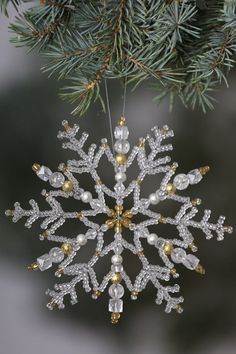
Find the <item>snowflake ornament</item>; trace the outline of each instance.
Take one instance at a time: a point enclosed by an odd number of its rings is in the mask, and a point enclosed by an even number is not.
[[[109,299],[108,309],[111,313],[111,323],[117,324],[123,309],[123,298],[126,289],[130,293],[132,301],[136,299],[150,281],[156,289],[156,304],[165,302],[167,314],[174,308],[179,314],[183,311],[181,304],[184,298],[173,296],[180,290],[178,285],[167,285],[170,280],[179,276],[175,266],[180,265],[204,275],[205,271],[199,260],[193,253],[197,251],[191,229],[201,229],[208,240],[215,235],[219,241],[224,240],[224,233],[232,233],[232,227],[224,226],[225,216],[220,216],[216,224],[209,222],[211,211],[206,209],[200,222],[194,220],[201,203],[200,199],[191,199],[182,195],[182,190],[200,182],[209,169],[207,166],[195,169],[186,174],[182,173],[176,175],[177,163],[170,164],[171,158],[162,154],[172,150],[172,145],[162,143],[167,139],[173,137],[173,131],[166,126],[162,128],[154,127],[151,135],[140,139],[138,146],[134,146],[128,157],[130,146],[128,141],[129,131],[124,117],[121,117],[114,132],[115,140],[114,146],[115,156],[107,143],[107,139],[102,139],[99,149],[93,143],[86,153],[83,146],[88,138],[88,133],[82,133],[81,138],[76,137],[79,130],[78,124],[70,127],[67,121],[63,121],[64,131],[58,133],[58,138],[66,140],[62,148],[74,151],[78,154],[78,159],[59,165],[59,172],[52,172],[48,167],[34,164],[33,169],[39,178],[51,185],[54,189],[48,192],[43,189],[42,194],[51,209],[41,212],[35,200],[30,200],[31,210],[23,210],[19,203],[15,203],[15,209],[6,211],[7,216],[12,216],[14,223],[26,216],[26,227],[30,227],[37,220],[42,218],[40,240],[54,241],[58,244],[29,266],[29,270],[39,270],[44,271],[52,267],[54,263],[59,265],[55,273],[59,279],[63,274],[72,278],[69,282],[56,284],[53,290],[46,291],[51,298],[47,306],[50,310],[56,307],[63,310],[65,296],[70,294],[71,304],[77,304],[76,285],[81,282],[86,292],[93,292],[92,296],[95,300],[108,289]],[[114,168],[115,185],[113,190],[104,185],[97,171],[99,163],[104,154]],[[122,255],[124,250],[128,250],[140,260],[141,269],[133,283],[124,268]],[[147,175],[164,175],[158,188],[146,198],[140,198],[140,189]],[[59,233],[60,227],[73,218],[84,224],[87,231],[71,237]],[[88,263],[75,263],[75,257],[89,240],[96,240],[96,249]],[[111,255],[111,265],[110,270],[99,283],[93,266],[107,254]],[[158,204],[166,200],[172,200],[180,205],[174,218],[158,213]],[[70,198],[82,201],[86,207],[81,211],[67,212],[57,199]],[[95,184],[96,196],[83,189],[75,175],[90,174]],[[144,252],[145,242],[154,247],[162,260],[163,265],[151,264]],[[158,232],[159,224],[168,224],[175,227],[178,238],[169,238]],[[137,158],[139,173],[133,181],[126,185],[126,171]],[[124,209],[124,202],[128,196],[133,196],[133,207]],[[104,243],[108,229],[115,232],[108,246]],[[99,214],[104,214],[107,220],[101,224],[92,219]],[[138,213],[146,220],[136,223],[134,219]],[[123,229],[128,229],[130,237],[128,242],[123,235]],[[113,205],[107,206],[107,199],[114,200]],[[154,226],[157,233],[149,232]]]

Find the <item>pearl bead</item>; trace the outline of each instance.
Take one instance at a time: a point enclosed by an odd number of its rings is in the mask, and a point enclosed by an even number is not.
[[[88,203],[91,202],[92,198],[92,194],[89,192],[87,191],[83,193],[82,192],[81,199],[84,203]]]
[[[126,180],[126,174],[123,172],[119,172],[115,174],[115,180],[118,182],[125,182]]]
[[[116,254],[112,256],[111,260],[112,264],[117,265],[121,264],[123,261],[123,259],[121,255]]]
[[[151,193],[153,194],[150,194],[148,199],[149,199],[150,204],[155,205],[157,205],[158,204],[160,200],[159,201],[159,196],[155,193]]]
[[[79,234],[76,239],[77,239],[77,243],[81,246],[85,245],[87,243],[87,239],[86,235],[83,234]]]
[[[155,245],[158,239],[158,237],[155,233],[151,233],[153,234],[149,234],[147,237],[147,240],[148,244],[153,245]]]

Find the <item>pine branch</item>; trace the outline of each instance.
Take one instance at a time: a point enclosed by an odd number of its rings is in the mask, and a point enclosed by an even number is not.
[[[8,15],[8,8],[9,4],[12,4],[15,8],[16,9],[17,9],[21,2],[21,0],[0,0],[0,12],[4,13],[7,17]]]
[[[185,0],[181,1],[175,0],[141,0],[137,1],[127,0],[89,0],[41,0],[39,6],[34,6],[17,17],[15,23],[11,25],[11,29],[16,35],[12,41],[18,46],[26,46],[31,50],[36,48],[45,60],[43,71],[60,79],[66,79],[70,82],[62,94],[62,98],[76,104],[73,114],[83,114],[93,102],[99,99],[104,107],[101,91],[102,79],[121,79],[127,77],[128,81],[134,88],[144,82],[151,82],[154,89],[158,91],[157,102],[169,95],[171,107],[178,97],[186,107],[194,108],[199,105],[204,112],[213,108],[214,99],[212,95],[215,87],[222,82],[227,83],[227,76],[234,65],[236,38],[236,5],[235,0]],[[2,6],[8,2],[1,0]]]

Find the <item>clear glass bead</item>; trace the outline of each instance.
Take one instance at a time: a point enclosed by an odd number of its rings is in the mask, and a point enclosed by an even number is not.
[[[50,256],[53,263],[58,263],[62,262],[64,258],[64,254],[62,250],[60,248],[56,247],[55,247],[50,250],[49,255]]]
[[[109,312],[120,313],[124,312],[123,311],[123,300],[119,299],[110,299],[109,302]]]
[[[116,139],[119,139],[124,140],[128,139],[129,133],[128,127],[126,126],[118,126],[115,128],[114,135]]]
[[[112,299],[119,299],[123,297],[124,293],[124,287],[120,284],[112,284],[109,289],[109,294]]]
[[[39,170],[36,173],[38,177],[42,180],[46,182],[47,180],[48,182],[50,175],[51,177],[52,172],[49,168],[45,166],[41,166]]]
[[[48,255],[50,254],[45,254],[37,258],[37,262],[38,266],[41,271],[44,271],[48,269],[52,266],[52,260],[50,256]]]
[[[171,256],[171,258],[173,261],[174,262],[178,264],[178,263],[182,263],[186,258],[187,255],[186,254],[185,250],[181,248],[176,248],[172,251]]]
[[[182,190],[186,189],[189,185],[190,182],[188,176],[185,174],[179,174],[177,175],[176,175],[173,181],[173,183],[178,190]]]
[[[49,178],[49,182],[52,187],[56,188],[60,188],[63,184],[65,182],[65,178],[63,174],[59,172],[56,172],[52,174]]]
[[[117,153],[127,154],[130,149],[130,145],[128,141],[126,140],[117,140],[114,145],[114,148]]]
[[[196,184],[200,182],[201,181],[203,177],[199,170],[200,169],[195,169],[191,171],[188,174],[188,179],[189,177],[190,184]]]
[[[199,262],[199,260],[195,255],[189,254],[183,262],[183,263],[185,266],[187,268],[191,270],[197,269],[195,268],[198,266]]]

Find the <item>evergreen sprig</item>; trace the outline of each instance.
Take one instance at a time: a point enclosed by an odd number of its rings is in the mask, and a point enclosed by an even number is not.
[[[157,102],[169,95],[171,107],[178,96],[185,106],[193,108],[198,105],[204,110],[213,108],[214,99],[211,94],[222,81],[227,84],[227,74],[234,65],[236,46],[236,0],[107,0],[41,0],[39,6],[34,6],[17,17],[15,23],[11,25],[11,29],[16,35],[12,41],[18,46],[26,46],[31,50],[36,48],[45,59],[44,71],[61,79],[67,79],[69,83],[65,88],[62,97],[72,103],[77,103],[73,113],[82,115],[97,98],[103,103],[101,91],[101,85],[104,78],[111,79],[123,79],[127,77],[129,83],[135,87],[145,81],[151,81],[154,89],[158,91]],[[1,8],[5,12],[9,0],[0,0]],[[19,1],[11,0],[15,5],[19,5]]]

